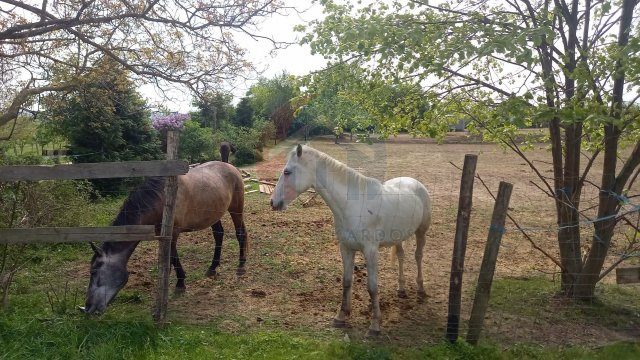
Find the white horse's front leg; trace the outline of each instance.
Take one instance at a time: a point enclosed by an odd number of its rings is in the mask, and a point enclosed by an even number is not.
[[[351,301],[354,265],[355,251],[347,248],[341,243],[340,248],[343,266],[343,274],[342,285],[343,289],[341,306],[336,317],[333,319],[333,327],[342,328],[346,327],[346,318],[350,315],[351,309]]]
[[[372,310],[371,324],[369,330],[369,336],[376,336],[380,334],[380,328],[381,314],[379,302],[379,297],[377,280],[378,270],[378,247],[372,247],[364,249],[364,253],[367,269],[367,285],[370,296]]]

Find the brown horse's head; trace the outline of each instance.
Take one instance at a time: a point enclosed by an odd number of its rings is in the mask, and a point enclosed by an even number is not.
[[[88,314],[102,313],[120,290],[124,287],[128,280],[127,262],[139,242],[135,241],[121,242],[110,242],[106,241],[100,248],[91,243],[94,254],[91,261],[89,286],[87,290],[85,307],[84,311]],[[155,224],[155,218],[161,219],[162,214],[163,192],[165,182],[164,178],[149,178],[139,189],[131,194],[124,203],[112,225],[117,226],[126,225]]]
[[[91,275],[88,288],[85,306],[85,313],[92,314],[103,313],[109,304],[120,290],[124,287],[128,280],[129,274],[127,270],[127,256],[124,254],[114,254],[104,248],[99,248],[92,244],[94,251],[94,255],[91,261]]]

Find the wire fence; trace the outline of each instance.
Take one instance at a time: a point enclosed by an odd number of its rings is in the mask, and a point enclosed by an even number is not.
[[[499,181],[510,181],[514,186],[509,212],[518,222],[518,226],[506,220],[483,336],[507,342],[531,341],[546,344],[594,344],[613,339],[632,338],[639,328],[637,298],[640,291],[637,285],[616,285],[613,273],[602,280],[596,291],[599,301],[576,305],[559,298],[561,272],[556,263],[532,245],[542,248],[551,256],[559,259],[557,239],[558,227],[553,200],[540,191],[527,167],[520,159],[493,146],[460,144],[439,145],[412,141],[366,145],[352,143],[335,145],[330,138],[313,140],[312,145],[367,175],[383,179],[399,176],[414,176],[428,187],[433,203],[433,215],[423,259],[427,297],[423,302],[416,294],[415,240],[406,244],[405,273],[408,297],[400,298],[397,293],[398,275],[386,249],[381,250],[378,282],[381,301],[383,336],[400,343],[416,345],[442,341],[445,333],[451,260],[461,172],[449,163],[461,164],[465,153],[475,151],[479,156],[477,172],[489,190],[497,191]],[[246,195],[245,214],[250,245],[245,276],[237,276],[239,246],[231,220],[227,214],[222,219],[224,237],[220,270],[215,278],[204,276],[215,250],[211,229],[181,234],[177,247],[186,274],[186,293],[169,299],[169,318],[195,324],[217,322],[224,331],[240,333],[252,328],[305,331],[342,331],[351,338],[365,336],[370,320],[367,265],[362,255],[356,255],[351,313],[348,330],[333,330],[331,321],[338,311],[342,294],[342,264],[331,211],[321,199],[302,206],[307,199],[304,194],[284,212],[272,212],[266,195],[255,192]],[[60,316],[82,321],[77,307],[83,305],[93,252],[87,245],[55,245],[31,248],[16,274],[10,293],[10,302],[21,307],[28,298],[44,307],[33,317]],[[92,320],[102,322],[145,321],[153,305],[157,268],[157,243],[141,243],[129,259],[129,282],[116,297],[105,314]],[[493,198],[476,180],[464,271],[461,334],[465,333],[489,228]],[[614,234],[605,268],[624,256],[629,258],[622,265],[635,265],[638,249],[629,245],[637,239],[638,203],[638,185],[619,197],[620,209],[616,217],[627,217],[631,224],[620,222]],[[595,223],[599,190],[585,186],[579,204],[585,215],[578,223],[582,240],[580,253],[584,257],[589,249]],[[244,170],[264,179],[276,180],[286,159],[282,155],[277,164],[259,164]],[[545,150],[539,149],[531,156],[544,158]],[[175,287],[176,276],[172,273],[171,284]],[[292,149],[285,147],[282,154]]]

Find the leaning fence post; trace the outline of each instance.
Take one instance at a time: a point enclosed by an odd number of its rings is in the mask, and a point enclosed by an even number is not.
[[[163,212],[158,254],[158,266],[159,270],[157,287],[156,304],[153,315],[154,320],[156,324],[161,326],[166,324],[166,320],[169,292],[170,258],[171,248],[171,241],[173,230],[175,205],[178,185],[177,182],[177,176],[171,176],[166,178],[166,182],[164,191],[165,195],[165,202]],[[179,136],[179,132],[171,130],[167,132],[167,151],[166,156],[167,160],[175,160],[177,157],[177,152]]]
[[[467,239],[472,203],[473,185],[477,160],[477,155],[467,154],[465,156],[460,191],[458,211],[452,263],[451,270],[450,283],[446,339],[453,343],[457,340],[459,329],[461,304],[462,286],[462,277],[463,273]]]
[[[497,258],[502,237],[504,233],[504,226],[513,185],[505,182],[500,182],[498,195],[495,203],[487,241],[479,275],[473,306],[469,323],[469,327],[467,335],[467,342],[474,345],[477,344],[483,325],[485,315],[489,300],[491,287],[496,265]]]

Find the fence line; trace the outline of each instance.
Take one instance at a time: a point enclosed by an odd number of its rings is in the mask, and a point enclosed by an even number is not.
[[[175,160],[178,143],[178,132],[168,131],[167,160],[69,164],[46,166],[40,165],[0,166],[0,181],[25,181],[115,178],[147,176],[163,176],[168,178],[167,184],[161,236],[155,236],[155,226],[120,226],[89,228],[85,227],[67,228],[56,228],[0,229],[0,244],[17,243],[25,244],[30,243],[83,242],[100,241],[109,236],[109,241],[127,241],[160,240],[160,247],[158,263],[160,270],[159,275],[156,308],[153,313],[154,321],[163,326],[166,322],[170,260],[170,237],[173,227],[173,213],[177,188],[177,175],[186,174],[189,170],[188,162]]]

